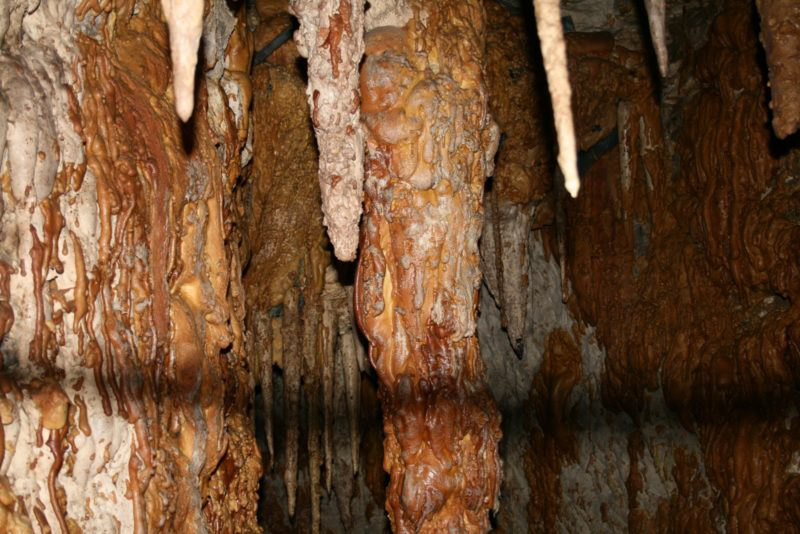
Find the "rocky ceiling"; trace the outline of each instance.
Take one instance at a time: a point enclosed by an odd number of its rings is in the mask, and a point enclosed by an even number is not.
[[[0,0],[0,533],[479,532],[800,532],[800,179],[800,47],[800,6],[792,0],[287,0]]]

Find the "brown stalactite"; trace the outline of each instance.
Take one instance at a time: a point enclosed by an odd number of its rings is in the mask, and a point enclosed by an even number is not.
[[[308,400],[308,424],[307,439],[308,461],[312,524],[312,534],[320,534],[320,525],[321,472],[320,411],[320,379],[319,350],[320,342],[318,338],[320,332],[319,301],[312,287],[310,291],[304,292],[304,302],[303,371],[304,381],[303,388]]]
[[[253,433],[244,424],[249,378],[244,366],[241,294],[238,261],[237,243],[226,231],[236,222],[224,209],[242,165],[245,142],[237,132],[248,130],[238,106],[249,107],[247,87],[231,80],[242,62],[249,65],[249,48],[228,49],[225,45],[238,21],[222,2],[206,2],[206,42],[216,37],[218,48],[207,49],[201,77],[190,68],[191,98],[197,97],[192,126],[182,133],[172,102],[183,97],[169,94],[170,44],[156,1],[103,3],[52,1],[37,11],[22,11],[10,24],[0,59],[0,92],[14,95],[13,107],[29,101],[48,102],[47,111],[17,122],[9,145],[15,153],[1,162],[12,161],[10,184],[31,186],[3,188],[3,226],[13,217],[19,246],[2,243],[2,254],[11,267],[9,299],[16,319],[3,338],[3,354],[15,351],[14,366],[0,380],[19,380],[24,387],[15,404],[19,414],[3,432],[14,446],[0,468],[24,506],[40,524],[65,531],[103,532],[113,527],[132,532],[191,529],[217,531],[237,513],[235,532],[255,529],[255,489],[260,468],[257,454],[239,455],[254,444]],[[56,384],[77,412],[54,427],[35,381]],[[23,166],[15,144],[26,127],[42,153]],[[239,100],[214,100],[222,85],[237,93]],[[52,427],[48,447],[34,447],[44,429]],[[192,29],[199,41],[203,2]],[[41,305],[38,319],[29,312],[37,300]],[[34,424],[36,412],[44,415],[42,426]],[[18,289],[33,288],[35,299]],[[36,486],[49,484],[48,497]]]
[[[484,178],[489,174],[499,138],[497,128],[489,116],[483,74],[485,12],[479,2],[447,1],[432,3],[409,1],[412,16],[404,27],[381,27],[366,35],[367,51],[361,75],[362,114],[367,133],[367,171],[365,212],[356,290],[357,316],[370,344],[370,358],[380,378],[385,437],[384,466],[390,475],[386,506],[395,532],[488,531],[489,511],[496,508],[500,481],[499,417],[483,381],[483,368],[474,331],[480,276],[477,243],[481,227]]]
[[[769,69],[770,91],[770,106],[772,113],[772,125],[777,136],[782,139],[795,132],[800,124],[800,51],[800,5],[793,0],[757,0],[756,4],[760,15],[761,42],[766,53],[766,58]]]
[[[283,360],[285,387],[284,401],[285,409],[285,418],[287,426],[286,439],[286,464],[284,472],[284,480],[288,496],[288,508],[290,517],[294,515],[297,487],[298,456],[299,448],[300,389],[302,360],[301,347],[301,318],[298,311],[299,291],[295,288],[290,288],[284,298],[282,324]]]
[[[334,410],[334,357],[336,333],[336,302],[339,297],[340,286],[337,282],[335,269],[331,266],[326,270],[325,287],[323,294],[322,336],[321,355],[321,364],[323,419],[324,423],[323,432],[323,443],[325,463],[325,483],[326,491],[330,494],[333,477],[333,432]]]

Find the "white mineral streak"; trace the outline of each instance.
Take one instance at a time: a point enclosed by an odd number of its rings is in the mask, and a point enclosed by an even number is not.
[[[337,258],[344,261],[355,260],[358,243],[364,173],[363,166],[364,141],[360,123],[359,66],[363,53],[364,0],[291,0],[290,8],[300,22],[300,28],[294,35],[300,54],[308,58],[308,81],[307,94],[319,152],[319,173],[324,221]]]
[[[176,111],[181,120],[185,122],[191,117],[194,105],[194,86],[195,74],[198,56],[198,49],[203,28],[203,22],[204,0],[161,0],[161,6],[168,24],[173,75],[173,87]]]
[[[365,16],[365,30],[369,31],[377,27],[388,26],[403,27],[411,17],[412,13],[407,0],[370,0],[370,7]]]
[[[544,65],[546,71],[559,148],[558,162],[565,179],[565,187],[572,197],[577,197],[580,186],[577,164],[576,144],[571,106],[571,91],[567,66],[566,47],[564,39],[558,0],[533,0],[537,28]]]
[[[654,47],[661,77],[666,77],[668,73],[668,55],[666,43],[666,38],[665,9],[666,0],[645,0],[645,6],[647,13],[652,43]]]

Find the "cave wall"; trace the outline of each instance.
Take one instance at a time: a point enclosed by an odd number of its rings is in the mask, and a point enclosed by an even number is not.
[[[740,532],[795,531],[798,445],[796,397],[797,370],[797,226],[795,221],[797,156],[794,140],[780,142],[770,123],[779,111],[770,106],[769,67],[759,42],[759,17],[753,2],[695,3],[681,14],[673,12],[667,26],[672,29],[670,77],[657,79],[646,42],[582,12],[572,12],[576,31],[566,34],[578,144],[588,167],[582,174],[582,192],[575,201],[551,193],[531,208],[528,237],[525,332],[516,347],[509,314],[520,313],[498,295],[488,274],[478,327],[489,382],[503,414],[504,486],[497,530],[508,532],[529,531]],[[506,208],[500,200],[500,227],[509,227],[524,204]],[[616,137],[614,146],[597,153],[603,139]],[[511,71],[502,86],[514,86]]]
[[[167,29],[157,2],[44,2],[3,2],[0,62],[2,164],[2,380],[3,414],[0,441],[0,478],[3,513],[23,531],[133,532],[195,530],[253,531],[256,527],[256,493],[261,466],[248,412],[250,384],[243,325],[245,313],[237,243],[232,233],[237,218],[230,211],[232,192],[251,151],[247,144],[250,46],[241,8],[235,12],[224,2],[206,3],[203,48],[192,120],[183,126],[175,116]]]

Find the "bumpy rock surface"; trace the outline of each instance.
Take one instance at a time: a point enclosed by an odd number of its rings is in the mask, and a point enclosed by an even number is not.
[[[0,65],[3,233],[0,256],[2,362],[0,388],[4,410],[0,436],[0,478],[4,494],[13,493],[17,500],[2,499],[4,510],[16,523],[28,521],[37,532],[185,531],[255,531],[256,493],[260,464],[247,411],[250,390],[243,343],[243,307],[237,246],[228,233],[235,219],[225,210],[247,152],[249,84],[245,76],[251,59],[243,21],[222,2],[207,2],[204,55],[192,122],[182,129],[175,113],[167,29],[158,2],[47,2],[3,2]]]
[[[497,446],[500,437],[498,413],[483,381],[483,367],[474,330],[480,275],[477,243],[481,228],[484,178],[490,173],[498,139],[497,127],[489,116],[483,72],[485,14],[480,2],[446,1],[436,3],[409,1],[411,17],[405,26],[381,26],[368,33],[366,59],[361,72],[362,114],[367,133],[367,171],[365,212],[356,291],[358,320],[370,343],[370,358],[379,376],[384,414],[384,466],[390,475],[386,507],[395,532],[483,532],[489,529],[488,511],[496,508],[501,474]]]

